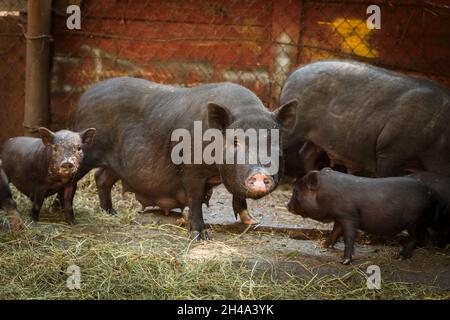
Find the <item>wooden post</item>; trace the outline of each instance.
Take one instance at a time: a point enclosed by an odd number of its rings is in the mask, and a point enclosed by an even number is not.
[[[49,76],[50,56],[49,43],[51,40],[51,0],[29,0],[27,6],[27,11],[28,17],[27,21],[26,48],[26,74],[25,97],[24,123],[25,135],[30,136],[34,136],[40,126],[48,126],[49,116]]]

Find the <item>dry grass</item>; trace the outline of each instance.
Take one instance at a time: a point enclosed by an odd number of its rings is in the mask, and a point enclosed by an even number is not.
[[[365,285],[366,275],[356,268],[349,268],[349,272],[342,277],[326,276],[321,278],[303,279],[291,274],[281,280],[273,279],[270,272],[249,267],[245,260],[237,262],[226,255],[218,256],[208,259],[189,259],[189,249],[197,245],[191,243],[184,228],[172,225],[139,224],[136,219],[140,206],[129,196],[123,198],[118,187],[114,192],[114,201],[119,212],[118,217],[111,217],[99,209],[93,181],[91,175],[81,182],[75,205],[78,224],[72,228],[63,223],[62,212],[52,212],[49,199],[43,210],[41,223],[34,225],[29,222],[26,229],[20,233],[0,232],[0,298],[7,299],[217,299],[449,299],[450,294],[436,288],[400,283],[383,283],[383,290],[368,290]],[[74,264],[81,268],[81,290],[68,290],[66,286],[67,267]],[[30,202],[14,191],[21,213],[29,212]],[[233,241],[241,241],[232,239],[225,245],[233,247]]]

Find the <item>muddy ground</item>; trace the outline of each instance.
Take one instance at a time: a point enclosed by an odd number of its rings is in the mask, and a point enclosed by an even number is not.
[[[216,188],[210,202],[210,208],[204,208],[205,221],[211,230],[210,235],[216,240],[225,240],[232,233],[237,233],[246,245],[230,247],[214,241],[201,243],[191,249],[192,259],[206,259],[216,256],[232,256],[235,261],[243,260],[259,269],[271,268],[279,278],[291,273],[303,277],[314,277],[328,275],[343,276],[355,267],[365,272],[369,265],[377,265],[381,267],[382,278],[389,281],[415,283],[439,287],[450,291],[450,248],[442,249],[434,247],[429,244],[425,247],[416,249],[412,258],[406,261],[395,260],[394,256],[399,250],[406,235],[400,235],[393,239],[378,239],[360,233],[357,243],[352,267],[340,265],[344,247],[342,239],[332,249],[323,249],[320,245],[332,228],[332,224],[325,224],[289,213],[285,207],[291,194],[289,185],[283,185],[270,195],[258,200],[248,200],[248,204],[253,216],[262,222],[258,225],[249,227],[241,224],[235,219],[231,205],[231,196],[223,186]],[[183,220],[181,214],[173,212],[168,216],[157,210],[149,210],[139,216],[138,222],[145,223],[151,222],[181,224]]]
[[[349,266],[340,265],[343,248],[342,241],[338,242],[335,248],[326,250],[319,246],[333,226],[320,223],[291,214],[284,208],[291,194],[289,185],[281,186],[271,194],[257,201],[248,200],[249,208],[254,216],[262,222],[258,225],[249,227],[236,222],[231,205],[231,196],[222,185],[215,189],[209,208],[204,207],[204,217],[213,240],[196,243],[190,242],[183,224],[183,214],[173,211],[167,216],[160,210],[140,211],[140,206],[131,194],[122,195],[119,183],[114,189],[112,201],[120,214],[112,218],[99,208],[95,185],[91,176],[81,181],[75,200],[77,225],[70,227],[64,223],[62,212],[51,208],[51,198],[47,200],[38,224],[32,224],[27,216],[32,203],[13,189],[15,199],[27,225],[24,232],[10,235],[3,231],[0,236],[0,282],[6,289],[0,288],[0,297],[15,298],[128,298],[130,290],[137,298],[199,298],[199,296],[185,296],[187,292],[181,284],[172,284],[169,289],[178,291],[169,296],[167,288],[157,292],[146,286],[135,292],[135,285],[124,279],[114,278],[114,273],[140,278],[140,273],[128,268],[126,263],[137,264],[148,263],[147,257],[163,257],[170,267],[180,254],[188,260],[200,265],[204,262],[227,259],[237,266],[245,265],[252,274],[266,274],[272,281],[279,282],[280,288],[294,278],[304,280],[305,285],[296,292],[291,286],[288,298],[337,298],[367,298],[366,283],[351,284],[356,273],[364,277],[368,265],[378,265],[381,270],[382,283],[400,285],[403,291],[395,294],[395,298],[427,298],[429,293],[438,298],[450,299],[450,250],[430,246],[416,249],[411,260],[401,261],[392,258],[400,249],[404,234],[390,240],[375,239],[363,234],[359,235],[353,263]],[[92,285],[81,294],[67,293],[64,276],[56,282],[68,260],[85,265],[92,273]],[[269,284],[256,295],[241,296],[230,284],[229,293],[217,296],[224,298],[284,298],[282,289],[272,296]],[[328,294],[316,280],[327,277],[346,290]],[[127,257],[116,270],[105,263],[104,259],[116,260],[121,257]],[[16,274],[23,269],[22,263],[29,263],[32,271],[27,279]],[[315,285],[313,295],[306,295],[310,280]],[[118,282],[116,287],[105,283],[105,278]],[[422,294],[422,289],[415,291],[416,286],[432,288]],[[223,283],[216,286],[220,292],[228,280],[224,278]],[[210,286],[210,279],[196,287]],[[391,298],[393,293],[386,293],[380,298]],[[160,279],[161,283],[173,281],[173,277],[169,279]],[[208,291],[204,296],[209,299],[212,292]],[[155,277],[148,270],[145,275]],[[110,250],[119,250],[114,255]],[[97,287],[105,291],[97,292]]]

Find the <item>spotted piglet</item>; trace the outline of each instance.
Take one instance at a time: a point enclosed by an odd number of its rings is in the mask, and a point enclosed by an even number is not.
[[[2,153],[3,168],[8,178],[18,189],[32,200],[33,204],[31,216],[34,221],[38,221],[41,207],[46,197],[57,193],[63,207],[66,221],[71,225],[75,222],[72,203],[77,187],[75,178],[82,163],[84,155],[83,149],[92,143],[96,130],[92,128],[87,129],[79,133],[66,130],[62,130],[55,133],[45,128],[39,128],[40,138],[18,137],[10,139],[5,143]]]

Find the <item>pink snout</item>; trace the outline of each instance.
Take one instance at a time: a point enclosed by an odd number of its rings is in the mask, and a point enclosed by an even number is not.
[[[267,193],[271,191],[274,183],[273,179],[271,176],[263,174],[255,174],[247,179],[245,183],[246,188],[251,192],[254,193]]]

